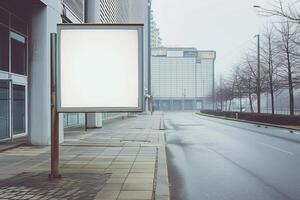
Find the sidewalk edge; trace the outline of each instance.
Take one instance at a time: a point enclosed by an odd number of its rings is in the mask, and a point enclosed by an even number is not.
[[[158,151],[157,176],[155,192],[155,200],[170,200],[169,184],[168,175],[167,163],[166,156],[166,146],[164,145],[159,147],[158,146]]]

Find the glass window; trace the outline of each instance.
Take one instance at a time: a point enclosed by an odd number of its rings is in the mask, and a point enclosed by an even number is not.
[[[14,134],[25,133],[25,118],[26,114],[25,109],[25,86],[19,85],[13,85],[13,132]]]
[[[23,36],[14,32],[12,32],[10,33],[11,41],[11,72],[23,75],[26,75],[26,38]]]
[[[5,27],[0,25],[0,70],[7,71],[9,70],[8,62],[9,58],[9,34],[8,36],[9,32],[8,29]]]
[[[9,114],[9,82],[7,81],[0,81],[0,139],[9,138],[10,134],[9,127],[10,127]]]

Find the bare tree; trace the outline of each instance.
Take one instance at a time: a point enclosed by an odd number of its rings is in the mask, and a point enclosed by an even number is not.
[[[262,52],[263,66],[264,70],[267,75],[268,79],[266,82],[267,85],[265,86],[267,90],[269,90],[271,98],[271,106],[272,114],[275,114],[275,108],[274,91],[276,91],[278,87],[276,87],[278,82],[277,83],[277,78],[276,74],[277,74],[278,63],[276,59],[278,54],[278,50],[276,49],[276,45],[274,45],[275,40],[274,27],[272,26],[267,28],[266,29],[264,35],[263,33],[264,41]]]
[[[236,90],[236,95],[235,95],[239,100],[239,112],[243,112],[243,107],[242,98],[244,97],[245,93],[243,86],[243,79],[241,75],[241,71],[240,66],[237,66],[234,71],[233,76],[233,77],[237,91]]]
[[[295,73],[297,60],[297,54],[299,51],[299,45],[293,42],[297,36],[297,33],[294,28],[295,28],[293,24],[288,21],[284,21],[286,22],[281,23],[279,28],[277,29],[280,35],[279,34],[278,45],[279,49],[281,52],[280,56],[282,60],[282,72],[286,74],[288,76],[283,75],[281,74],[283,81],[287,81],[287,83],[289,91],[289,93],[290,115],[294,115],[294,88],[293,73]]]
[[[259,88],[258,89],[259,84],[261,86],[265,86],[266,78],[266,73],[265,75],[264,71],[260,71],[260,78],[258,78],[258,71],[256,50],[250,48],[246,54],[245,55],[242,61],[243,69],[243,73],[244,79],[246,79],[247,84],[248,96],[250,104],[252,104],[252,95],[253,93],[257,95],[255,96],[258,97],[260,92],[263,92],[267,89],[263,87]],[[252,106],[251,110],[253,113],[253,105],[250,106]]]
[[[256,80],[253,76],[253,74],[250,68],[249,68],[245,65],[244,64],[239,73],[239,78],[241,82],[241,88],[242,90],[246,95],[249,100],[249,105],[251,113],[252,112],[254,112],[253,103],[253,94],[255,94],[256,90]]]
[[[260,6],[256,5],[255,7],[259,9],[260,14],[266,16],[276,16],[283,17],[291,21],[295,22],[300,23],[300,2],[299,0],[289,1],[278,0],[274,0],[274,1],[269,8],[264,8]]]
[[[234,98],[234,84],[236,84],[229,79],[223,79],[222,75],[220,78],[220,82],[218,86],[217,88],[216,86],[216,100],[220,105],[220,109],[223,111],[230,111],[231,109],[232,101]]]

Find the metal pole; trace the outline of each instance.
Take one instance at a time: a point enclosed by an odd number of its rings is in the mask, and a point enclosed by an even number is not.
[[[151,95],[151,4],[152,4],[151,0],[148,0],[148,94]]]
[[[85,131],[87,131],[87,113],[85,113]]]
[[[14,140],[13,135],[13,87],[12,80],[9,80],[9,121],[10,137],[10,141],[12,145]]]
[[[213,71],[212,75],[213,73],[212,78],[212,91],[213,89],[212,93],[213,107],[213,111],[217,110],[216,109],[216,105],[215,92],[215,60],[213,63]]]
[[[257,58],[257,62],[258,60],[257,67],[257,112],[260,113],[261,111],[261,100],[260,95],[261,91],[260,82],[260,36],[258,33],[257,38],[257,55],[258,53]]]
[[[59,173],[59,115],[57,111],[56,100],[56,61],[57,61],[56,57],[56,53],[57,47],[56,42],[57,38],[56,37],[56,33],[51,33],[50,38],[51,36],[51,172],[48,177],[52,179],[57,178],[61,178],[61,176]]]

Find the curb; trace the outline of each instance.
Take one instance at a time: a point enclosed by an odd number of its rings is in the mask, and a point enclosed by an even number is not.
[[[168,175],[167,161],[166,154],[166,133],[162,130],[165,130],[164,117],[163,115],[160,119],[159,128],[159,129],[163,131],[163,144],[162,146],[158,146],[157,151],[157,164],[156,179],[155,194],[154,199],[157,200],[170,200],[169,182]]]
[[[157,173],[156,183],[155,194],[155,200],[170,200],[169,185],[168,174],[166,156],[166,146],[161,146],[163,147],[158,147],[158,154]]]
[[[207,114],[201,113],[197,113],[195,114],[200,115],[210,117],[221,119],[227,120],[240,122],[253,124],[258,125],[273,127],[277,128],[286,129],[293,131],[300,131],[300,129],[296,128],[292,128],[285,126],[278,125],[274,124],[258,122],[251,121],[238,119],[230,118],[222,116],[218,116]]]
[[[163,117],[161,117],[160,121],[159,130],[165,130],[165,126]]]

